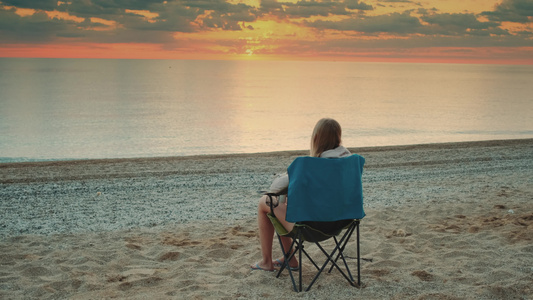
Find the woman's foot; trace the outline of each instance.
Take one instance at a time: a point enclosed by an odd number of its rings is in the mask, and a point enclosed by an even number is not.
[[[271,272],[274,271],[274,266],[266,266],[261,263],[263,262],[259,262],[255,264],[250,266],[252,270],[258,270]]]
[[[294,257],[289,264],[290,269],[293,271],[298,270],[299,266],[298,263]],[[281,268],[284,263],[284,258],[280,259],[276,259],[276,260],[272,262],[274,268]]]

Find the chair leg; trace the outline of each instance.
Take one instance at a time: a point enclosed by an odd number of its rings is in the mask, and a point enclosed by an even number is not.
[[[352,224],[347,230],[345,234],[341,240],[341,242],[339,243],[336,238],[337,237],[333,237],[336,244],[339,245],[342,243],[343,243],[341,250],[337,255],[334,261],[336,262],[343,252],[348,242],[352,235],[355,228],[354,224],[353,226]],[[332,265],[328,272],[330,273],[333,269],[334,266]]]
[[[334,249],[329,254],[317,241],[315,243],[327,258],[324,264],[320,268],[312,259],[304,248],[303,232],[299,231],[293,239],[293,241],[288,251],[285,251],[280,235],[277,236],[285,259],[276,277],[279,277],[284,269],[287,268],[295,291],[297,292],[301,292],[303,288],[302,277],[302,271],[303,267],[302,260],[302,251],[313,264],[318,271],[305,291],[309,291],[320,275],[331,261],[332,266],[329,270],[330,273],[335,267],[351,285],[357,287],[361,287],[360,260],[360,238],[359,221],[356,221],[350,226],[340,240],[340,241],[334,236],[335,245]],[[357,282],[356,284],[351,273],[343,253],[346,247],[348,242],[355,230],[356,232],[357,262]],[[289,266],[289,262],[296,254],[297,252],[300,266],[298,270],[298,286]],[[347,274],[341,269],[337,263],[337,262],[340,257],[344,264]],[[294,252],[290,250],[294,248]]]
[[[298,237],[299,243],[298,242],[299,263],[298,261],[299,265],[298,271],[299,275],[299,292],[303,291],[302,290],[302,270],[303,268],[301,264],[302,262],[302,251],[304,251],[303,246],[303,241],[301,238],[301,233]],[[290,272],[290,268],[289,266],[289,270]]]
[[[339,243],[336,238],[335,236],[334,238],[335,244],[340,246],[340,250],[336,257],[334,261],[335,263],[337,262],[339,257],[341,258],[348,273],[349,277],[353,283],[354,280],[346,261],[343,254],[347,244],[353,233],[356,227],[358,228],[356,223],[355,223],[347,229],[347,231]],[[332,265],[328,272],[330,273],[333,269],[336,266],[332,264]],[[357,245],[357,249],[359,249],[358,247]],[[359,269],[359,264],[358,267]]]
[[[331,254],[327,254],[329,253],[318,243],[315,243],[327,258],[326,260],[311,282],[306,291],[310,290],[312,286],[318,278],[329,262],[331,262],[338,270],[343,276],[350,284],[350,285],[354,286],[353,280],[350,280],[350,279],[342,270],[336,263],[333,259],[333,255],[334,256],[336,251],[340,249],[339,245],[336,245]],[[342,243],[342,238],[341,241]]]
[[[294,248],[296,250],[292,253],[285,251],[280,235],[276,235],[278,236],[278,240],[280,244],[284,258],[284,262],[281,267],[276,276],[276,278],[280,278],[279,277],[285,268],[287,268],[295,291],[298,292],[297,286],[291,270],[288,264],[289,262],[295,254],[295,253],[299,251],[299,245],[297,245],[297,239],[293,239],[293,241],[290,246],[289,251]],[[296,247],[294,247],[295,245],[296,243]]]
[[[357,252],[357,263],[358,281],[358,287],[361,287],[361,277],[360,270],[361,272],[360,261],[360,227],[359,229],[360,223],[361,222],[357,221],[356,227],[357,232],[356,233]]]
[[[312,282],[308,288],[307,291],[309,290],[328,263],[331,261],[332,265],[329,272],[335,267],[352,286],[357,286],[354,281],[346,261],[342,253],[346,246],[358,223],[354,223],[353,225],[349,227],[345,234],[343,236],[339,242],[335,237],[335,247],[330,255],[325,251],[319,243],[316,243],[327,259],[320,271],[316,275]],[[348,275],[346,275],[342,269],[336,263],[339,257],[342,259]],[[337,250],[339,251],[335,259],[333,259]],[[358,277],[360,277],[359,268],[358,264]]]
[[[354,280],[349,267],[344,256],[343,252],[347,243],[349,239],[345,239],[344,243],[340,249],[338,254],[334,261],[336,263],[337,263],[339,256],[342,260],[349,277],[351,281],[355,281]],[[337,241],[336,237],[334,237],[334,241],[339,245],[341,244]],[[329,271],[330,272],[331,272],[334,266],[333,264]]]
[[[303,289],[302,264],[302,252],[310,260],[315,267],[319,270],[319,268],[304,248],[304,241],[302,237],[302,233],[300,231],[293,240],[292,244],[290,249],[296,249],[290,253],[284,249],[283,244],[279,235],[278,236],[278,240],[280,244],[284,257],[284,262],[278,272],[276,277],[279,278],[283,270],[287,269],[290,277],[293,284],[293,287],[296,292],[301,292]],[[293,276],[292,271],[288,264],[288,263],[297,253],[300,267],[298,269],[298,286],[296,285],[296,281]]]
[[[303,252],[306,256],[308,260],[312,263],[317,270],[321,269],[320,268],[311,257],[307,252],[307,250],[306,252],[304,246],[302,243],[302,248],[301,248]]]

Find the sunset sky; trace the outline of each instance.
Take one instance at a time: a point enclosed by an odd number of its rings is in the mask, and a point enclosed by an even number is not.
[[[0,0],[0,57],[125,58],[154,59],[247,59],[428,62],[533,64],[533,0],[313,0],[307,1],[243,0],[65,0]]]

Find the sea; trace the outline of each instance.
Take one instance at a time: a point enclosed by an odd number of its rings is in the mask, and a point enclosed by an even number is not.
[[[341,124],[343,131],[343,144],[348,147],[403,145],[486,140],[533,138],[533,65],[507,65],[291,61],[150,60],[16,58],[0,58],[0,163],[32,161],[205,155],[212,154],[249,153],[309,149],[310,136],[317,121],[324,117],[334,118]]]

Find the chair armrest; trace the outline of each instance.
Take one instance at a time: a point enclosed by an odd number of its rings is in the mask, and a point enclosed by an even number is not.
[[[275,215],[273,209],[279,205],[278,199],[272,197],[277,197],[278,195],[279,194],[271,193],[266,193],[266,194],[269,198],[269,200],[267,200],[267,203],[270,207],[271,214],[275,217]]]

